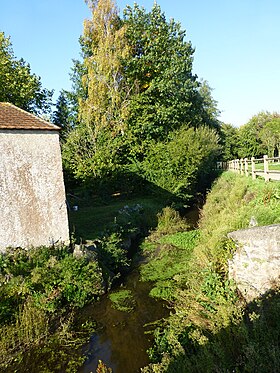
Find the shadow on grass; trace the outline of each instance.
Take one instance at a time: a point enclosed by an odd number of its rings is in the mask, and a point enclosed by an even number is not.
[[[70,231],[73,232],[77,240],[93,240],[99,237],[107,226],[114,222],[118,216],[120,211],[126,206],[129,208],[138,205],[142,208],[145,222],[145,230],[149,230],[157,225],[157,214],[161,211],[163,207],[173,205],[184,210],[184,201],[171,193],[155,185],[132,173],[126,173],[117,179],[115,182],[111,180],[107,183],[101,180],[91,185],[89,184],[81,187],[67,188],[67,198],[69,209],[69,220]]]
[[[239,373],[243,372],[254,373],[280,373],[280,296],[279,291],[272,291],[268,292],[259,299],[249,304],[248,305],[240,322],[236,324],[232,324],[227,328],[222,330],[216,334],[208,335],[209,341],[203,345],[195,345],[189,341],[184,346],[185,350],[185,354],[179,356],[168,365],[167,373],[208,373],[212,372],[227,373]]]

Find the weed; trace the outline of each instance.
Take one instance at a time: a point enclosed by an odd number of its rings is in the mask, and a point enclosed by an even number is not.
[[[109,297],[112,303],[113,308],[114,308],[120,311],[126,312],[130,312],[134,310],[136,305],[135,299],[133,298],[131,290],[127,290],[123,289],[125,290],[120,290],[116,292],[110,293]]]

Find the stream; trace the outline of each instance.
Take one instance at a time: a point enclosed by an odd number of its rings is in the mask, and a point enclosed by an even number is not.
[[[139,373],[141,368],[149,364],[147,350],[153,346],[153,331],[161,320],[168,317],[171,311],[166,302],[149,297],[149,293],[153,286],[151,282],[142,282],[140,279],[139,266],[141,262],[141,257],[132,269],[116,287],[98,301],[79,310],[78,319],[79,326],[88,321],[95,320],[96,324],[95,332],[91,335],[89,340],[78,353],[77,359],[82,356],[86,358],[84,364],[78,369],[78,373],[95,373],[100,360],[113,370],[113,373]],[[40,344],[33,349],[22,354],[19,364],[16,360],[7,368],[6,373],[12,373],[16,372],[27,373],[44,371],[49,372],[65,372],[64,365],[65,360],[61,360],[61,356],[67,360],[68,351],[54,343],[45,348],[41,348]],[[129,290],[133,298],[133,309],[129,312],[117,310],[110,299],[110,294],[122,290]],[[198,219],[198,209],[191,209],[185,216],[190,224],[190,229],[194,229]],[[69,358],[76,357],[75,349],[70,350]],[[41,365],[42,361],[43,370],[38,369]],[[57,354],[57,348],[62,352]],[[71,372],[71,368],[66,371]]]
[[[131,312],[125,312],[114,309],[110,300],[106,295],[99,303],[86,307],[83,312],[85,317],[87,315],[98,321],[98,332],[92,335],[89,343],[83,347],[84,353],[88,358],[78,373],[86,373],[95,372],[99,361],[102,360],[108,367],[112,368],[114,373],[135,373],[140,371],[140,368],[148,364],[149,360],[146,350],[152,346],[153,336],[151,333],[145,334],[154,327],[145,324],[151,323],[168,316],[170,312],[165,304],[150,297],[151,284],[139,280],[139,270],[135,269],[125,278],[122,288],[131,290],[136,303],[135,309]]]
[[[91,336],[89,343],[84,346],[83,353],[88,358],[78,373],[87,373],[96,372],[98,361],[102,360],[108,367],[112,368],[114,373],[135,373],[140,372],[140,368],[148,364],[149,362],[147,351],[153,345],[153,333],[147,333],[156,327],[148,324],[153,323],[160,319],[168,317],[170,312],[166,303],[150,297],[149,293],[152,287],[151,283],[140,281],[139,269],[135,268],[132,272],[127,275],[124,281],[117,290],[123,289],[130,290],[136,302],[136,308],[131,312],[125,312],[114,309],[108,295],[104,296],[98,303],[88,306],[82,311],[85,318],[89,317],[97,321],[98,331]],[[196,226],[198,221],[199,212],[198,208],[193,208],[184,215],[193,230]]]

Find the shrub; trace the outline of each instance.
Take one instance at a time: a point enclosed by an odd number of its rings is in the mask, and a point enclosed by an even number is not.
[[[207,181],[214,167],[214,163],[219,151],[218,137],[215,131],[205,127],[200,127],[196,129],[192,128],[183,128],[172,134],[172,138],[167,142],[157,142],[150,147],[149,151],[142,164],[144,177],[161,188],[168,191],[176,196],[187,200],[192,198],[196,190],[200,188],[203,181],[203,187],[207,186],[206,179]],[[200,185],[197,184],[200,179]]]

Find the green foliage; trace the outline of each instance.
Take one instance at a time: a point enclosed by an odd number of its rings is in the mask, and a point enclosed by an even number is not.
[[[235,286],[228,278],[227,271],[228,261],[235,249],[233,242],[225,238],[228,232],[248,227],[252,215],[260,225],[279,223],[280,206],[279,201],[279,183],[266,183],[261,180],[254,180],[231,173],[224,173],[217,181],[208,195],[206,203],[202,211],[199,226],[201,234],[178,276],[171,274],[167,280],[168,285],[172,284],[172,298],[166,297],[166,293],[158,291],[156,295],[173,302],[175,311],[166,322],[165,326],[157,330],[155,337],[155,345],[149,352],[154,363],[143,369],[144,373],[159,372],[225,372],[229,371],[262,373],[278,371],[280,366],[279,341],[280,329],[277,315],[280,309],[279,292],[276,288],[249,305],[243,304],[236,291]],[[164,275],[181,264],[183,259],[174,255],[172,263],[166,262],[166,258],[162,256],[161,249],[156,249],[160,254],[150,262],[158,260],[157,266],[161,271],[149,270],[150,263],[147,264],[147,274],[154,274],[153,281],[161,281]],[[164,242],[170,242],[170,238],[164,238]]]
[[[46,372],[57,371],[64,365],[66,371],[81,364],[80,359],[71,359],[71,354],[74,356],[78,348],[88,336],[89,328],[85,328],[78,336],[73,328],[74,318],[71,309],[80,308],[97,298],[104,293],[104,286],[101,271],[96,261],[89,261],[84,258],[79,259],[74,257],[66,247],[58,247],[50,248],[42,247],[28,250],[20,249],[11,249],[0,256],[0,335],[0,367],[14,366],[14,371],[17,371],[17,364],[21,364],[22,360],[26,361],[31,360],[34,365],[34,359],[38,359],[37,366]],[[58,352],[56,356],[52,356],[54,350]],[[59,360],[60,368],[55,366]],[[42,356],[46,356],[46,359],[42,361]],[[67,349],[71,346],[71,352]]]
[[[99,256],[99,260],[101,264],[104,269],[104,273],[107,278],[109,272],[113,272],[113,277],[120,275],[120,272],[122,272],[129,267],[130,261],[127,255],[127,251],[122,246],[122,239],[120,233],[112,233],[102,239],[98,254]]]
[[[171,20],[170,23],[166,21],[165,16],[161,11],[160,6],[155,4],[149,13],[135,4],[133,8],[127,7],[124,12],[124,21],[127,28],[126,33],[132,54],[125,62],[127,79],[131,82],[131,85],[137,84],[138,92],[134,95],[130,110],[129,127],[137,139],[165,139],[167,133],[175,129],[190,118],[190,99],[196,95],[198,84],[191,72],[192,68],[192,58],[193,50],[190,43],[184,41],[185,33],[181,30],[180,25]]]
[[[273,135],[271,137],[271,129],[266,125],[270,122],[279,118],[279,113],[260,112],[260,113],[252,117],[249,122],[239,128],[239,158],[251,157],[253,156],[257,158],[263,155],[268,152],[271,154],[277,144],[272,144]],[[273,147],[273,150],[270,148]]]
[[[71,131],[77,124],[77,115],[74,107],[73,100],[70,93],[64,90],[62,90],[57,100],[56,108],[52,114],[52,122],[61,128],[60,135],[60,139],[65,142],[67,137]]]
[[[113,308],[125,312],[132,312],[135,308],[136,304],[135,300],[132,295],[132,292],[129,290],[127,290],[123,289],[125,290],[120,290],[116,292],[109,294],[109,297],[112,303]]]
[[[92,178],[104,177],[114,175],[119,169],[120,138],[124,135],[125,127],[125,120],[128,114],[128,102],[129,90],[123,78],[123,68],[120,61],[128,55],[128,47],[124,36],[125,30],[120,21],[114,1],[108,0],[87,1],[92,11],[92,19],[84,22],[84,33],[81,39],[84,60],[81,64],[77,63],[74,78],[76,85],[76,89],[79,117],[79,122],[74,131],[68,134],[63,153],[66,167],[77,179],[86,180]]]
[[[52,93],[53,92],[43,88],[39,77],[31,73],[30,65],[25,62],[22,58],[18,60],[15,58],[10,38],[6,37],[4,33],[0,31],[0,102],[9,102],[27,111],[37,114],[42,114],[50,111]]]
[[[213,170],[216,158],[219,152],[218,137],[214,130],[205,127],[201,127],[197,129],[189,128],[183,128],[178,131],[174,132],[168,142],[159,142],[152,144],[142,164],[144,176],[150,181],[163,189],[168,191],[174,195],[182,198],[186,200],[191,198],[196,190],[197,191],[205,186],[209,177]]]
[[[266,146],[267,150],[266,154],[270,157],[273,157],[274,155],[275,150],[277,150],[278,156],[280,155],[280,116],[276,117],[270,121],[265,123],[265,124],[261,130],[259,136],[265,146]]]
[[[163,236],[160,240],[160,243],[166,244],[170,244],[179,248],[186,249],[194,248],[195,245],[199,236],[199,230],[193,230],[191,231],[177,232],[173,234]]]
[[[19,309],[25,303],[25,299],[29,297],[38,308],[50,312],[62,311],[63,307],[83,307],[86,303],[104,292],[101,272],[96,261],[88,262],[85,258],[77,259],[70,254],[67,248],[39,248],[28,251],[21,249],[12,249],[5,254],[1,254],[0,270],[1,278],[0,276],[1,284],[0,290],[1,298],[1,317],[0,321],[3,325],[8,320],[13,320]]]
[[[152,233],[152,238],[168,234],[177,233],[177,232],[186,230],[190,227],[187,221],[181,218],[179,212],[173,208],[169,206],[163,208],[161,212],[157,214],[158,220],[158,222],[156,231]]]
[[[149,13],[135,4],[133,8],[128,6],[125,10],[123,20],[119,17],[114,2],[109,0],[88,2],[92,11],[92,20],[86,21],[81,44],[83,55],[83,62],[75,62],[74,77],[75,92],[80,114],[79,123],[68,135],[63,148],[64,169],[78,180],[111,181],[120,184],[127,169],[171,192],[175,189],[175,195],[184,197],[191,193],[188,188],[200,173],[200,180],[207,179],[208,166],[212,163],[215,144],[212,150],[198,155],[196,164],[183,171],[180,167],[185,167],[183,154],[175,154],[180,147],[178,131],[184,127],[186,131],[183,136],[189,147],[194,135],[187,133],[187,126],[195,128],[203,126],[219,129],[217,106],[211,95],[211,89],[206,82],[199,83],[192,70],[193,49],[190,42],[185,41],[185,34],[180,25],[172,20],[168,23],[159,6],[155,4]],[[206,139],[216,142],[211,134],[204,129],[196,135],[198,145],[206,150]],[[164,176],[167,160],[164,156],[166,147],[174,159],[167,178],[168,182],[164,183]],[[155,147],[162,154],[163,160],[156,158]],[[182,175],[189,172],[190,176],[184,179]],[[189,159],[195,158],[190,150]],[[132,181],[137,187],[137,177]],[[206,174],[200,171],[207,168]],[[204,133],[205,139],[200,141]],[[186,141],[189,134],[190,140]]]
[[[135,141],[138,146],[134,146],[132,150],[140,156],[146,141],[156,140],[162,141],[166,139],[170,133],[187,123],[195,127],[202,125],[216,126],[215,117],[215,105],[211,97],[209,88],[205,82],[201,86],[192,72],[193,50],[190,42],[185,41],[186,32],[181,29],[181,25],[173,20],[167,21],[165,16],[158,4],[154,5],[149,13],[135,3],[133,7],[128,6],[124,11],[124,23],[127,28],[126,35],[132,52],[124,62],[126,79],[134,89],[134,93],[131,97],[130,114],[128,120],[128,130],[131,134],[131,141]]]
[[[221,143],[222,147],[222,157],[224,161],[228,161],[239,158],[238,157],[239,137],[238,130],[237,128],[229,124],[222,123],[220,130]]]
[[[233,174],[229,172],[224,174],[213,187],[201,214],[200,224],[200,228],[203,232],[201,246],[197,253],[203,262],[212,262],[224,272],[227,264],[227,258],[230,252],[224,249],[226,243],[225,237],[228,232],[249,227],[250,220],[253,215],[259,225],[265,225],[279,223],[279,214],[280,210],[279,197],[279,187],[278,182],[266,183],[262,180],[252,180],[249,178]]]
[[[179,283],[185,282],[185,276],[188,276],[189,267],[188,265],[192,251],[198,239],[199,235],[199,231],[190,231],[178,232],[178,229],[183,227],[185,223],[181,218],[181,224],[178,224],[179,220],[176,216],[176,225],[170,227],[170,232],[173,228],[178,233],[166,233],[166,229],[163,230],[162,222],[162,218],[160,218],[161,224],[159,224],[159,232],[154,234],[149,238],[153,241],[156,241],[160,246],[159,250],[155,245],[153,251],[147,249],[144,251],[150,258],[149,262],[141,267],[141,279],[144,281],[153,281],[154,285],[150,293],[151,296],[171,301],[176,299],[176,289]],[[166,208],[169,213],[170,209]],[[174,221],[174,216],[172,220]]]

